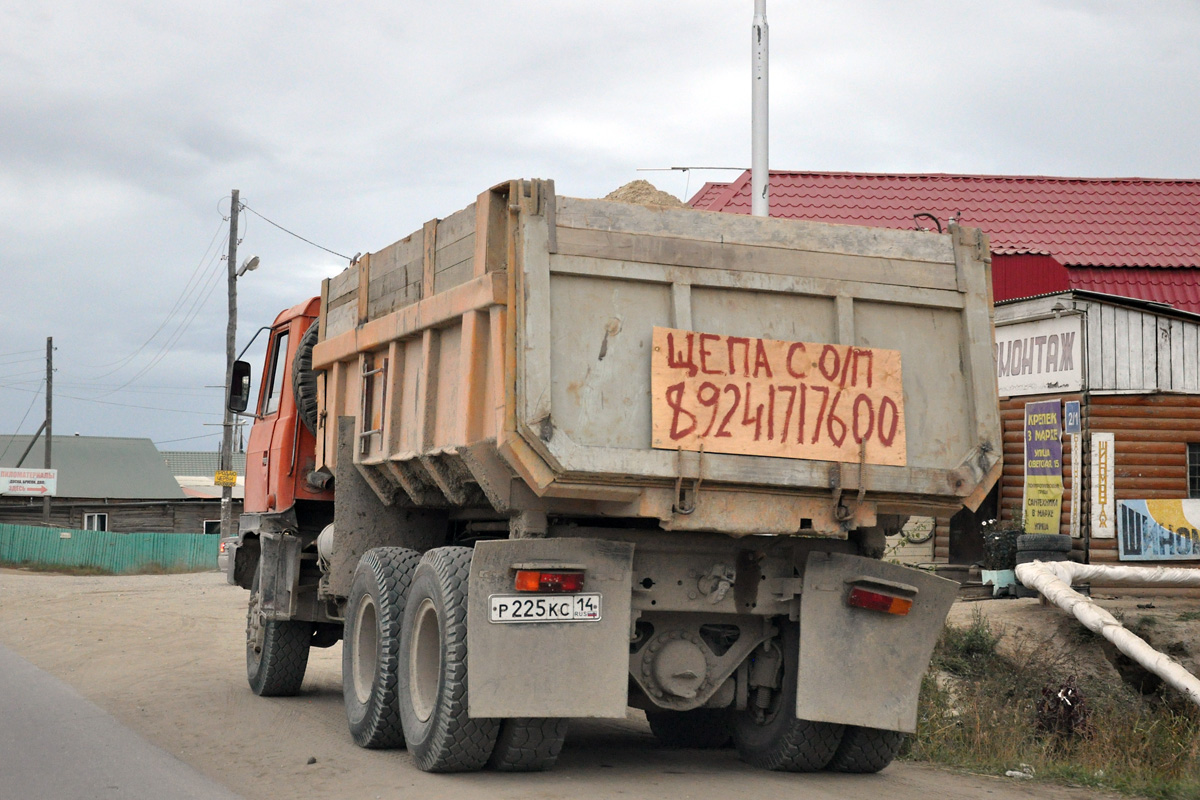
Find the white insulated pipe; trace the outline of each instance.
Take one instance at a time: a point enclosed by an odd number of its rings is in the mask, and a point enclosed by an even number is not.
[[[1037,590],[1049,601],[1072,614],[1088,629],[1103,636],[1127,656],[1161,678],[1169,685],[1183,694],[1196,705],[1200,706],[1200,681],[1171,657],[1154,649],[1145,641],[1127,629],[1114,617],[1087,597],[1070,589],[1073,582],[1082,580],[1142,586],[1158,585],[1200,587],[1200,570],[1159,567],[1151,568],[1037,561],[1016,566],[1016,576],[1026,587]]]
[[[755,11],[752,28],[752,157],[751,170],[752,200],[752,216],[769,216],[768,115],[769,88],[768,69],[769,30],[766,15],[766,0],[755,0]]]

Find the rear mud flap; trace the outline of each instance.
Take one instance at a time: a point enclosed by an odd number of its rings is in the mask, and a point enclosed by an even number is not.
[[[915,732],[920,685],[951,604],[957,596],[958,584],[928,573],[872,559],[833,553],[812,553],[807,561],[801,598],[799,670],[796,714],[798,718],[909,732]],[[853,584],[899,587],[900,593],[912,596],[911,610],[903,616],[848,606],[847,599]]]
[[[261,554],[260,559],[260,577],[261,609],[267,621],[284,621],[292,619],[295,613],[296,595],[299,583],[299,576],[301,541],[299,537],[286,533],[263,531],[260,537]]]
[[[470,572],[468,607],[468,651],[471,656],[468,677],[469,714],[473,717],[579,717],[624,718],[627,708],[633,544],[593,539],[556,538],[483,541],[476,544]],[[532,564],[550,568],[582,568],[585,572],[584,593],[600,593],[602,608],[600,621],[512,623],[490,622],[488,597],[514,595],[515,566]]]

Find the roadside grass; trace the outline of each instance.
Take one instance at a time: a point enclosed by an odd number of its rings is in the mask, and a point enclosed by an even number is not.
[[[88,565],[66,565],[24,561],[20,562],[0,561],[0,567],[35,572],[48,573],[72,576],[101,576],[124,575],[165,575],[209,571],[209,569],[198,570],[179,565],[168,565],[157,562],[152,562],[131,570],[117,572],[96,566]]]
[[[1172,691],[1143,696],[1128,687],[1110,688],[1076,680],[1067,663],[1040,650],[1019,650],[1003,656],[996,650],[1001,638],[978,612],[968,627],[957,629],[947,626],[936,648],[931,668],[923,680],[917,734],[908,740],[902,757],[998,775],[1010,770],[1031,772],[1034,779],[1109,790],[1164,800],[1192,800],[1200,796],[1200,711]],[[1078,690],[1070,706],[1054,699],[1066,685]],[[1049,708],[1058,709],[1057,723]]]

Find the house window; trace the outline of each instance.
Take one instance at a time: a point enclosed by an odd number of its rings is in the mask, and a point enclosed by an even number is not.
[[[1200,443],[1187,443],[1187,450],[1188,498],[1200,498]]]
[[[84,529],[95,531],[108,531],[108,513],[86,513],[84,516]]]
[[[203,534],[220,534],[221,530],[221,520],[203,520]]]

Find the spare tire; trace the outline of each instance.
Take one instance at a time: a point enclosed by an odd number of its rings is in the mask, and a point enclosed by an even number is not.
[[[293,393],[298,415],[307,429],[315,436],[317,431],[317,386],[316,375],[312,368],[313,348],[317,342],[319,330],[319,320],[314,320],[302,336],[293,360],[292,383]]]
[[[1041,550],[1045,551],[1070,552],[1072,548],[1072,538],[1066,535],[1056,534],[1022,534],[1017,537],[1017,551]]]
[[[1060,551],[1042,550],[1027,550],[1017,552],[1016,561],[1016,565],[1031,563],[1035,561],[1050,562],[1070,561],[1068,554]]]

